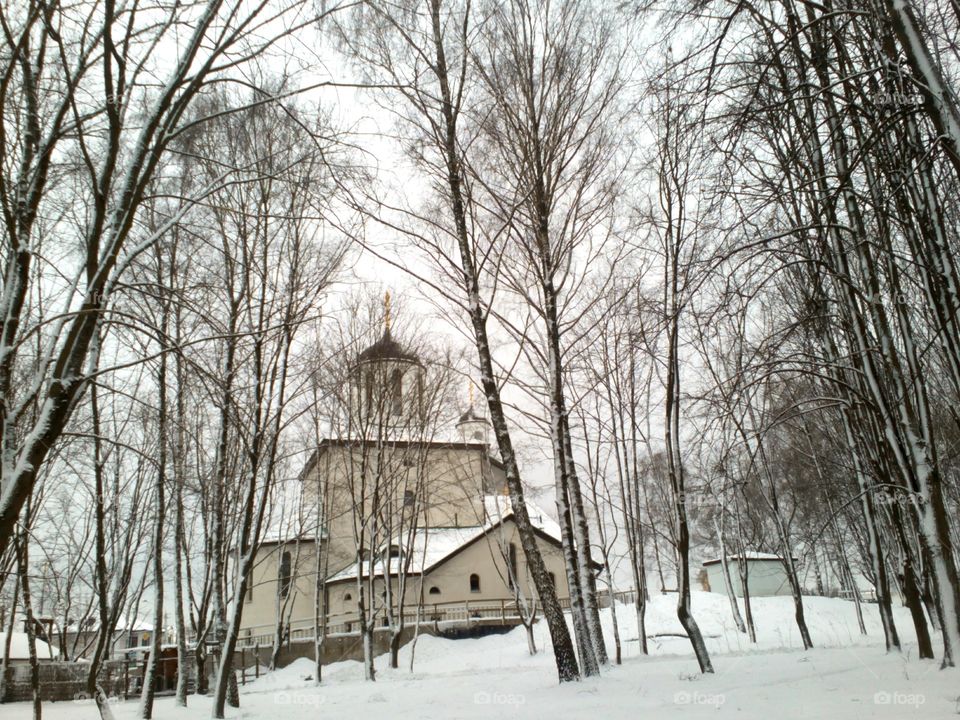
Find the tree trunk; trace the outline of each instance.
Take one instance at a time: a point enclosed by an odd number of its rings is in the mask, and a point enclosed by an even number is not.
[[[391,634],[390,643],[390,667],[393,669],[399,669],[399,654],[401,637],[401,633],[396,632]]]
[[[677,575],[678,587],[677,616],[689,638],[702,673],[713,673],[713,668],[702,634],[691,611],[691,591],[689,569],[689,529],[686,510],[683,470],[679,447],[679,393],[678,326],[676,294],[677,272],[675,258],[671,282],[673,286],[671,308],[668,313],[672,315],[668,344],[669,362],[667,373],[665,432],[665,441],[668,459],[668,470],[671,484],[677,544]]]
[[[928,630],[922,602],[918,587],[917,577],[913,569],[913,565],[909,555],[904,555],[902,583],[906,604],[910,611],[918,641],[918,654],[921,659],[931,659],[935,657],[933,650],[931,638]]]
[[[3,648],[2,662],[0,662],[0,704],[6,703],[7,688],[10,672],[12,638],[15,627],[16,619],[16,610],[20,592],[20,572],[14,573],[14,583],[12,599],[6,626]]]
[[[570,607],[575,639],[579,653],[580,667],[585,676],[599,674],[599,664],[593,634],[589,620],[582,562],[583,556],[588,553],[589,548],[584,548],[576,527],[573,505],[574,483],[578,479],[570,474],[572,464],[568,462],[565,427],[565,405],[562,374],[560,366],[559,337],[556,328],[555,296],[548,287],[544,293],[548,328],[550,369],[548,373],[550,414],[550,431],[555,477],[555,494],[570,600]]]
[[[364,595],[363,581],[361,577],[361,572],[358,571],[357,589],[358,599],[358,615],[359,633],[362,641],[364,670],[364,676],[367,681],[376,681],[376,671],[374,663],[373,646],[373,630],[372,625],[375,619],[368,617],[368,612]],[[373,606],[372,590],[369,604]]]
[[[945,80],[939,64],[931,52],[924,38],[925,34],[910,0],[885,0],[884,4],[895,34],[911,68],[918,81],[915,86],[924,97],[923,109],[932,121],[940,136],[940,140],[959,178],[960,176],[960,109],[955,92]]]
[[[152,718],[153,705],[157,676],[160,660],[161,643],[163,631],[163,575],[162,560],[164,517],[164,493],[162,489],[163,474],[161,471],[158,482],[156,508],[156,524],[153,553],[154,599],[153,628],[151,636],[151,646],[144,674],[141,701],[140,716],[145,720]]]
[[[732,615],[739,632],[746,634],[746,626],[740,614],[737,599],[730,576],[728,555],[723,537],[723,533],[719,521],[715,520],[715,526],[718,538],[721,560],[721,566],[725,589],[727,595],[730,603]],[[743,563],[742,556],[738,562]]]
[[[167,353],[162,345],[157,376],[158,394],[158,443],[155,529],[153,555],[153,579],[155,586],[153,624],[150,652],[144,676],[141,700],[141,717],[145,720],[152,719],[154,697],[160,658],[164,616],[163,612],[164,596],[163,551],[166,509],[165,488],[167,477],[168,410],[167,395]],[[166,344],[169,314],[166,299],[162,299],[160,330],[161,343]],[[163,259],[158,249],[157,254],[159,285],[162,286],[165,274],[163,270]]]
[[[28,551],[29,534],[25,530],[18,540],[14,542],[14,551],[17,555],[17,562],[24,612],[28,645],[28,656],[30,668],[30,682],[32,702],[32,714],[33,720],[41,720],[41,705],[39,671],[39,664],[36,649],[36,629],[32,606],[28,568],[29,564]],[[31,509],[31,500],[27,500],[24,523],[29,524]]]
[[[749,567],[747,562],[738,562],[738,574],[743,595],[745,623],[751,643],[756,644],[757,640],[756,629],[752,613],[752,608],[749,584]],[[737,528],[737,552],[742,558],[746,553],[746,549],[743,536],[738,500],[735,497],[735,504]]]
[[[622,664],[622,657],[621,644],[616,607],[616,601],[612,577],[609,573],[608,568],[608,580],[610,584],[608,592],[611,613],[611,617],[615,649],[615,664],[618,665]]]
[[[95,696],[97,680],[102,660],[109,646],[112,629],[109,616],[108,599],[109,595],[108,590],[109,582],[106,561],[104,467],[101,449],[102,442],[98,388],[95,382],[90,388],[90,400],[94,455],[93,460],[93,469],[95,496],[94,502],[95,564],[95,584],[99,625],[97,638],[90,662],[86,686],[87,694],[91,697]],[[91,364],[95,370],[99,354],[100,338],[98,332],[92,354],[94,359]]]
[[[562,443],[564,451],[563,456],[567,469],[568,495],[577,556],[577,565],[584,608],[584,617],[595,661],[599,665],[609,664],[609,660],[600,622],[598,594],[596,584],[596,578],[592,565],[590,533],[585,511],[579,479],[574,460],[566,402],[561,396],[563,412],[561,416]],[[556,361],[559,369],[560,357]],[[560,382],[562,391],[562,371]]]
[[[444,44],[444,33],[440,18],[440,0],[430,0],[435,69],[440,91],[442,140],[441,144],[462,271],[462,280],[480,366],[482,385],[487,401],[495,436],[499,447],[521,544],[550,630],[559,679],[562,683],[579,679],[579,668],[564,617],[538,547],[534,530],[527,511],[522,484],[504,413],[496,380],[486,325],[486,315],[480,297],[479,274],[475,262],[462,187],[463,179],[460,162],[458,130]]]
[[[174,463],[174,504],[175,515],[174,538],[174,604],[177,641],[177,665],[176,706],[186,708],[190,666],[186,624],[183,606],[184,600],[183,564],[184,560],[184,547],[186,535],[183,502],[187,446],[185,436],[186,424],[188,420],[185,404],[186,398],[186,381],[181,353],[175,355],[176,401],[176,441]],[[176,341],[178,348],[181,340],[181,328],[180,307],[178,303],[174,312]],[[170,263],[172,280],[175,280],[176,256]]]

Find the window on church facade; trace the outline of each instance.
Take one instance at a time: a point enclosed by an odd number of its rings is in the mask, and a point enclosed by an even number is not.
[[[291,556],[289,551],[282,554],[279,572],[279,592],[281,597],[286,597],[289,592],[291,581]]]
[[[391,384],[390,389],[391,395],[392,413],[395,415],[401,415],[403,406],[402,397],[403,374],[401,369],[397,368],[392,371],[391,378]]]
[[[470,591],[473,593],[477,593],[481,591],[480,582],[480,578],[478,574],[471,574],[469,579],[470,585]]]

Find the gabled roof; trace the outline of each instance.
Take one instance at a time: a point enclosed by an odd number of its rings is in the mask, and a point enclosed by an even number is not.
[[[437,528],[421,529],[416,532],[412,544],[412,549],[407,574],[418,574],[430,569],[484,535],[490,528],[478,525],[459,528]],[[388,563],[383,559],[377,561],[374,566],[374,576],[384,575],[388,565],[391,575],[397,574],[404,562],[404,558],[391,558]],[[327,582],[337,582],[342,580],[357,578],[359,564],[353,563],[329,578]],[[363,577],[367,577],[369,573],[369,562],[361,562],[359,570]],[[398,541],[394,544],[402,546],[404,544]]]
[[[29,660],[29,643],[27,634],[24,632],[15,632],[11,634],[10,653],[10,660]],[[58,648],[52,648],[47,642],[35,637],[35,649],[37,658],[41,661],[49,659],[52,655],[55,659],[60,654]],[[6,632],[0,632],[0,662],[2,662],[5,653],[6,641]]]

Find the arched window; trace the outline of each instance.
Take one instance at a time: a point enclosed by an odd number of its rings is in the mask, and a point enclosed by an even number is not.
[[[474,573],[470,575],[469,581],[470,583],[470,590],[472,593],[476,593],[480,592],[480,579],[479,575]]]
[[[517,549],[515,543],[510,543],[508,550],[508,583],[510,588],[513,589],[516,585],[518,581]]]
[[[286,551],[282,554],[279,572],[279,592],[281,597],[286,597],[289,592],[291,581],[291,557],[290,552]]]
[[[348,592],[344,594],[343,598],[343,602],[346,603],[352,600],[352,594]]]
[[[440,589],[436,586],[434,586],[429,589],[428,593],[431,595],[440,595]]]
[[[402,414],[402,396],[403,374],[401,368],[395,368],[392,372],[390,385],[392,405],[392,414],[397,415]]]

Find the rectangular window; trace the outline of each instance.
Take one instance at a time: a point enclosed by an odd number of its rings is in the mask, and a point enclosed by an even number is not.
[[[518,576],[517,553],[516,545],[510,542],[508,550],[508,575],[509,587],[512,589],[516,587]]]

